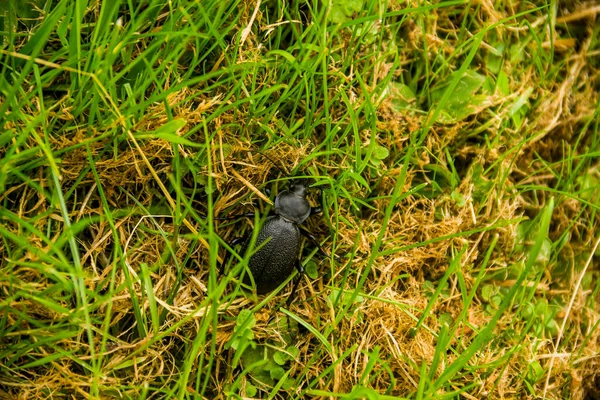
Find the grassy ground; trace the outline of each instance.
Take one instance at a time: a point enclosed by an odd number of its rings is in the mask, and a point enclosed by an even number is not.
[[[0,9],[0,398],[153,398],[335,398],[600,399],[599,259],[600,161],[600,7],[590,2],[303,0],[164,1],[158,0],[3,0]],[[243,290],[239,278],[249,257],[237,253],[219,270],[232,238],[250,234],[270,209],[269,202],[293,176],[306,178],[312,187],[310,201],[324,209],[305,223],[327,252],[306,241],[301,254],[306,269],[295,301],[286,308],[291,283],[263,297]],[[215,219],[259,210],[257,218]]]

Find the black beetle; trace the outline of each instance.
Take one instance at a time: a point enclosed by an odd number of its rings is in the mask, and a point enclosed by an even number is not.
[[[322,212],[321,207],[312,207],[307,199],[307,186],[292,180],[289,189],[278,193],[274,202],[274,215],[268,216],[258,233],[254,247],[258,249],[250,258],[248,265],[258,294],[265,294],[275,289],[289,277],[295,267],[300,274],[293,287],[292,292],[287,301],[288,307],[293,299],[302,274],[304,270],[299,259],[301,243],[301,235],[308,237],[322,250],[321,246],[310,233],[299,226],[311,215]],[[247,239],[243,247],[243,253],[249,245]],[[247,275],[243,283],[250,284],[250,279]],[[236,239],[231,245],[239,243],[244,240]],[[254,213],[249,213],[244,216],[253,217]]]

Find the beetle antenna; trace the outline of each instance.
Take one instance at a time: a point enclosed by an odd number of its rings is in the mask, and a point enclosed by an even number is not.
[[[282,170],[273,159],[272,159],[264,153],[262,151],[258,150],[259,153],[271,162],[274,167],[283,175],[287,177],[290,177],[290,174]]]

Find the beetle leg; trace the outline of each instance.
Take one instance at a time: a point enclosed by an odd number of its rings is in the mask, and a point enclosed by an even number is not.
[[[255,213],[253,212],[249,212],[249,213],[234,215],[236,216],[220,217],[215,217],[212,219],[221,221],[222,220],[230,220],[237,219],[243,217],[253,218],[255,215]]]
[[[286,302],[286,306],[288,309],[293,300],[295,296],[296,291],[304,273],[304,269],[299,259],[296,262],[296,268],[298,272],[298,274],[297,278],[296,278],[293,286],[292,291]]]
[[[297,226],[300,228],[300,233],[310,240],[313,244],[317,246],[322,253],[327,257],[331,257],[330,253],[323,249],[319,242],[317,240],[314,235],[313,235],[304,227],[300,225]],[[336,258],[340,258],[338,256],[334,254],[335,259]]]
[[[219,272],[222,276],[225,272],[225,268],[229,259],[231,255],[231,251],[226,251],[226,252],[220,265],[219,270]],[[246,241],[247,237],[248,236],[241,236],[243,237],[238,237],[234,238],[229,244],[229,247],[233,248],[235,246]]]
[[[236,245],[245,241],[246,239],[247,238],[243,236],[241,237],[237,237],[232,240],[230,244],[230,247],[236,246]]]

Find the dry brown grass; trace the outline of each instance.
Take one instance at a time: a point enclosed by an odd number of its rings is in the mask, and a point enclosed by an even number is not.
[[[421,379],[420,367],[444,353],[432,377],[439,377],[492,319],[478,293],[449,342],[451,349],[437,349],[443,314],[460,318],[466,293],[474,287],[480,267],[499,272],[521,260],[524,254],[515,251],[518,221],[535,218],[557,192],[526,189],[526,185],[553,188],[568,178],[576,157],[586,153],[573,143],[577,140],[593,154],[597,131],[599,91],[597,38],[592,37],[598,8],[581,2],[564,13],[586,24],[572,49],[569,41],[555,48],[552,79],[542,78],[534,63],[523,69],[513,65],[510,95],[493,94],[488,104],[457,124],[435,124],[413,158],[401,191],[407,193],[420,183],[435,184],[427,165],[460,163],[462,179],[453,191],[466,201],[460,206],[448,192],[429,197],[413,194],[390,206],[390,196],[406,164],[398,163],[410,144],[410,136],[428,122],[426,113],[398,113],[387,100],[375,109],[379,139],[363,126],[356,137],[364,146],[376,138],[391,154],[378,169],[366,169],[371,191],[357,184],[350,188],[353,199],[369,199],[370,208],[356,209],[348,197],[336,193],[336,207],[327,211],[333,218],[310,217],[307,227],[320,238],[331,237],[323,247],[341,259],[315,255],[322,277],[314,281],[303,277],[291,311],[311,326],[329,332],[330,352],[310,333],[288,328],[285,315],[277,311],[290,293],[291,284],[256,312],[255,342],[283,348],[292,335],[300,355],[286,367],[297,388],[278,395],[281,399],[298,394],[308,386],[333,393],[350,393],[358,384],[394,396],[414,396]],[[14,251],[18,242],[0,241],[0,300],[6,335],[0,339],[0,349],[8,349],[0,364],[11,362],[13,376],[0,378],[0,398],[89,398],[92,385],[99,385],[102,398],[137,398],[147,383],[153,386],[149,398],[160,398],[180,376],[185,358],[212,359],[211,370],[194,371],[186,389],[194,396],[196,376],[209,376],[206,398],[223,398],[242,370],[231,365],[236,352],[229,347],[240,311],[257,306],[251,297],[227,298],[237,288],[233,280],[224,292],[222,304],[209,302],[210,254],[197,235],[206,233],[205,224],[188,211],[184,217],[195,230],[170,217],[176,214],[166,196],[177,197],[172,185],[174,158],[181,157],[199,165],[195,175],[187,171],[176,184],[202,220],[208,211],[206,195],[199,189],[210,174],[214,187],[214,216],[248,212],[282,170],[318,171],[336,181],[354,164],[351,154],[341,152],[329,154],[327,163],[311,156],[317,143],[283,141],[262,152],[283,165],[275,165],[245,139],[258,120],[247,121],[242,135],[236,128],[243,110],[228,109],[209,123],[211,171],[199,149],[170,143],[167,139],[138,140],[136,146],[123,128],[118,136],[88,127],[76,127],[45,139],[58,160],[70,221],[83,223],[76,236],[93,321],[94,357],[102,357],[102,381],[94,383],[80,361],[87,362],[93,357],[75,298],[69,295],[68,258],[55,249],[67,253],[64,219],[53,197],[43,194],[53,186],[46,163],[30,170],[29,183],[10,184],[0,196],[0,204],[21,220],[2,219],[4,237],[18,237],[26,251]],[[537,285],[534,297],[557,299],[563,305],[557,319],[570,318],[558,350],[555,336],[517,335],[529,323],[509,313],[501,318],[490,345],[478,352],[454,383],[440,393],[474,384],[463,396],[470,399],[534,398],[532,390],[551,399],[592,399],[600,396],[599,290],[592,284],[583,289],[574,285],[596,237],[598,225],[595,209],[571,195],[557,200],[548,237],[556,243],[567,230],[570,236],[555,252],[539,281],[527,280],[524,285]],[[165,96],[165,103],[155,103],[131,129],[132,134],[154,131],[175,117],[188,122],[177,134],[203,144],[204,130],[194,130],[209,114],[225,104],[223,92],[208,96],[189,87]],[[404,66],[414,60],[410,52],[421,51],[426,37],[431,56],[452,54],[458,45],[455,16],[437,10],[430,24],[405,23],[407,49],[400,49]],[[150,276],[159,311],[166,313],[158,332],[140,336],[133,308],[150,321],[150,303],[143,282],[141,264],[153,266]],[[439,282],[449,267],[450,260],[462,249],[460,272],[450,277],[443,295],[434,302],[418,331],[411,331],[432,299],[424,281]],[[505,126],[515,100],[532,88],[530,108],[519,130]],[[331,299],[339,291],[353,292],[364,274],[368,274],[359,299],[341,318]],[[498,12],[490,1],[480,1],[476,18],[484,27],[517,12],[510,7]],[[216,222],[216,233],[226,242],[251,230],[253,221],[246,219],[242,223]],[[480,202],[477,183],[465,171],[478,164],[491,169],[489,190]],[[61,333],[60,325],[81,331],[28,351],[19,349],[20,340],[40,341]],[[526,385],[527,367],[536,359],[546,369],[553,358],[551,376]],[[259,39],[252,33],[246,38],[240,60],[260,59]],[[75,120],[68,105],[59,105],[46,118],[67,122]],[[253,22],[267,30],[262,12],[253,17],[249,6],[240,18],[240,27]],[[360,108],[371,94],[346,87],[352,107]],[[526,27],[497,27],[497,32],[514,40],[527,35]],[[371,62],[376,76],[386,77],[390,64],[381,59]],[[197,334],[211,337],[195,355],[189,350]],[[562,16],[553,35],[564,35],[574,21]],[[343,103],[331,112],[332,123],[349,117]],[[600,270],[596,256],[586,271],[596,281]],[[65,354],[40,365],[27,363],[57,354],[57,347]],[[482,264],[485,255],[494,239],[498,242],[488,264]],[[366,374],[374,353],[384,362]],[[50,291],[55,306],[46,305],[39,294]],[[33,137],[22,145],[22,152],[39,145]],[[5,129],[25,129],[24,125],[6,121]],[[383,241],[374,260],[371,253],[379,236]],[[515,280],[492,282],[499,287],[511,287]],[[576,304],[567,316],[566,304],[572,295]],[[39,115],[35,102],[23,115]],[[114,215],[108,220],[102,197]],[[393,207],[389,220],[384,220],[387,207]],[[215,326],[204,322],[216,314]],[[484,132],[491,145],[487,145],[478,132]],[[97,179],[101,182],[103,195],[98,194]],[[599,172],[596,154],[592,166]],[[97,177],[89,168],[91,157]],[[276,120],[268,127],[277,132]],[[451,147],[453,160],[445,159]]]

